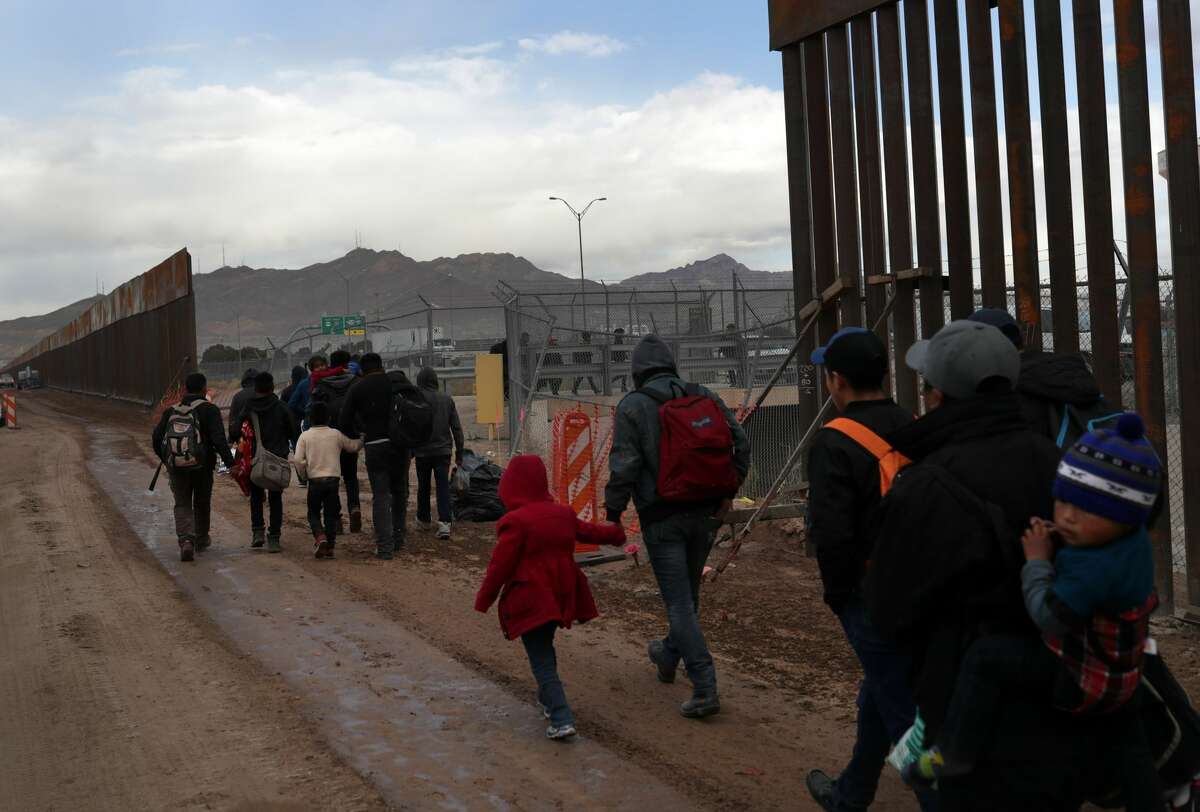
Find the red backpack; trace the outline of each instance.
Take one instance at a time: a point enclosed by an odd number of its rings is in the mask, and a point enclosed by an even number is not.
[[[685,384],[681,395],[666,395],[647,389],[635,390],[658,402],[661,433],[659,451],[658,494],[666,502],[694,502],[733,497],[740,485],[740,479],[733,461],[733,436],[719,405],[696,385]]]

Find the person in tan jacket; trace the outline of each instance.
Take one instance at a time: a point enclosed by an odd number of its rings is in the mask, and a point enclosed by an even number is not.
[[[338,490],[341,473],[341,454],[362,451],[363,444],[360,439],[350,439],[340,431],[329,426],[330,414],[328,406],[321,402],[312,402],[306,412],[310,428],[301,434],[295,449],[294,462],[299,477],[308,479],[307,499],[309,524],[314,536],[314,554],[316,558],[333,558],[341,508]]]

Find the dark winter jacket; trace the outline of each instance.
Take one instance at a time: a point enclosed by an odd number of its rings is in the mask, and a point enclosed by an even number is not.
[[[242,419],[250,421],[252,413],[258,416],[260,434],[255,437],[254,450],[256,454],[260,442],[265,449],[282,458],[288,457],[290,450],[290,444],[296,441],[300,435],[299,425],[290,411],[274,393],[254,394],[236,425],[236,430],[230,432],[230,443],[235,445],[241,437]]]
[[[250,399],[254,397],[254,379],[258,375],[258,371],[252,368],[246,370],[241,381],[242,389],[234,394],[230,405],[228,427],[229,436],[232,437],[235,429],[235,420],[240,427],[240,417]]]
[[[677,513],[718,507],[719,500],[706,503],[669,503],[660,499],[657,489],[660,435],[659,402],[652,397],[634,391],[623,398],[617,408],[610,459],[610,478],[605,490],[605,505],[609,521],[618,521],[632,496],[642,525],[651,524]],[[640,341],[632,352],[632,371],[635,381],[643,381],[641,388],[650,389],[669,396],[685,385],[676,372],[675,361],[667,345],[656,336],[650,335]],[[734,464],[741,480],[745,480],[750,464],[750,444],[746,433],[719,397],[704,387],[699,387],[701,393],[715,401],[719,405],[732,434]]]
[[[439,391],[436,371],[426,366],[418,373],[417,382],[422,394],[433,410],[432,432],[428,443],[414,450],[414,457],[423,458],[449,456],[453,453],[456,461],[461,461],[464,447],[464,435],[455,403],[452,397]]]
[[[342,405],[341,430],[352,439],[361,437],[366,444],[387,440],[389,436],[388,429],[393,393],[393,384],[388,374],[381,370],[368,373],[351,386]]]
[[[483,582],[476,596],[475,609],[485,613],[499,596],[499,620],[506,639],[514,639],[531,630],[552,622],[566,628],[595,618],[598,614],[586,577],[574,560],[576,542],[618,545],[624,540],[624,533],[619,524],[593,524],[580,520],[570,508],[555,503],[548,490],[545,466],[538,456],[524,455],[513,458],[500,480],[499,494],[508,511],[497,524],[497,542]]]
[[[307,372],[303,366],[298,365],[293,367],[291,374],[291,382],[279,395],[281,401],[288,405],[291,397],[299,383],[305,379]]]
[[[185,394],[181,399],[181,404],[188,405],[199,402],[192,413],[195,417],[199,428],[203,458],[203,463],[210,469],[214,468],[218,457],[228,466],[233,465],[233,458],[222,426],[220,408],[214,404],[208,402],[204,396],[199,394]],[[175,407],[168,407],[162,414],[158,423],[152,434],[152,447],[156,456],[162,459],[162,446],[169,418],[175,411]]]
[[[979,634],[1039,635],[1023,607],[1020,576],[1024,560],[1019,538],[1032,516],[1050,518],[1053,514],[1052,488],[1060,452],[1049,440],[1029,430],[1022,417],[1016,394],[953,401],[887,436],[886,440],[915,462],[901,472],[881,506],[880,530],[864,585],[864,596],[871,621],[882,633],[911,642],[916,659],[914,692],[928,728],[934,735],[944,719],[964,648]]]
[[[1034,431],[1055,441],[1062,427],[1063,405],[1068,405],[1082,413],[1090,413],[1099,409],[1105,413],[1118,410],[1106,409],[1097,381],[1082,356],[1044,352],[1027,352],[1022,355],[1017,389],[1021,402],[1021,409],[1026,421]]]
[[[837,613],[847,599],[859,592],[868,561],[875,543],[876,511],[881,499],[879,465],[875,456],[845,434],[834,429],[824,428],[816,433],[809,451],[807,473],[810,484],[808,507],[808,537],[815,545],[826,603]],[[861,424],[881,437],[913,421],[912,415],[891,400],[861,401],[849,404],[843,416]]]

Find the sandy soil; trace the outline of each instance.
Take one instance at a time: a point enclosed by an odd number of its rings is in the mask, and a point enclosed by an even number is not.
[[[103,502],[73,459],[86,452],[78,433],[65,430],[35,457],[31,437],[45,438],[34,416],[16,439],[0,436],[0,454],[30,454],[28,468],[1,473],[0,549],[7,553],[0,574],[0,609],[22,622],[4,624],[4,650],[21,653],[1,663],[0,726],[26,731],[1,740],[0,792],[13,788],[37,800],[33,808],[72,808],[78,798],[106,798],[99,808],[122,808],[121,800],[153,798],[147,809],[192,803],[190,772],[205,769],[205,784],[222,786],[213,808],[237,808],[233,802],[292,802],[303,808],[375,808],[381,803],[371,789],[335,759],[309,781],[308,750],[325,752],[311,725],[248,660],[236,657],[214,629],[181,599],[173,583],[134,542],[122,537],[121,520],[94,506]],[[685,794],[694,809],[810,809],[802,778],[812,766],[837,772],[852,748],[858,666],[834,619],[821,602],[817,570],[799,540],[771,524],[756,531],[733,567],[706,592],[701,614],[719,666],[725,712],[704,724],[682,720],[674,708],[687,696],[687,683],[659,686],[644,658],[645,641],[663,632],[663,609],[648,565],[608,565],[590,572],[602,618],[562,635],[558,660],[582,732]],[[520,645],[503,641],[495,619],[470,610],[494,537],[490,525],[457,525],[450,544],[411,531],[408,549],[393,562],[375,562],[369,534],[344,537],[334,562],[311,560],[301,491],[293,488],[286,496],[285,558],[524,700],[534,689]],[[1177,674],[1194,693],[1200,692],[1196,631],[1168,620],[1154,630]],[[150,417],[123,406],[86,400],[89,416],[127,432],[146,457]],[[234,527],[248,528],[248,506],[232,482],[220,481],[215,507]],[[80,737],[67,721],[79,714],[89,753],[111,747],[121,764],[53,758]],[[898,779],[886,773],[876,810],[915,808]],[[215,539],[219,546],[247,545],[248,530],[240,537]],[[208,753],[201,767],[181,766],[194,751]],[[32,768],[21,753],[30,749],[46,753]],[[21,507],[30,494],[39,498],[37,515]],[[77,613],[101,617],[99,625],[86,621],[70,626]],[[72,520],[88,530],[87,543],[71,532]],[[69,404],[68,396],[47,393],[46,404]],[[98,660],[104,679],[91,678],[88,664]],[[48,680],[63,711],[39,687]],[[198,719],[177,700],[188,693]],[[176,665],[169,680],[160,679],[166,661]],[[364,477],[364,514],[369,517],[370,494]],[[127,624],[129,617],[155,618],[154,623]],[[285,739],[287,759],[274,758]],[[13,543],[34,536],[43,544]]]

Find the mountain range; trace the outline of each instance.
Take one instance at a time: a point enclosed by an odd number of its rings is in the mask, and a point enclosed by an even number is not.
[[[580,289],[579,279],[540,269],[524,258],[507,253],[477,253],[419,261],[398,252],[357,248],[337,259],[296,269],[227,267],[193,275],[199,351],[214,343],[257,345],[283,345],[297,327],[317,324],[323,314],[364,313],[370,320],[411,313],[409,318],[392,320],[392,326],[425,325],[425,302],[439,308],[458,308],[453,315],[437,313],[438,325],[450,318],[456,338],[488,338],[504,333],[499,299],[517,291],[537,299],[567,325],[569,301]],[[636,288],[643,301],[633,319],[664,319],[673,284],[680,290],[731,288],[735,273],[740,284],[749,288],[791,289],[791,273],[753,271],[726,254],[660,272],[641,274],[607,286],[612,311],[607,314],[613,324],[626,321],[637,300],[630,292]],[[22,349],[74,319],[96,300],[91,296],[47,314],[0,322],[0,358],[14,358]],[[584,282],[589,324],[604,324],[604,285],[590,280]],[[767,299],[779,300],[778,294],[750,294],[751,307],[765,305]],[[724,307],[711,318],[725,318]],[[723,297],[732,310],[732,296]]]

